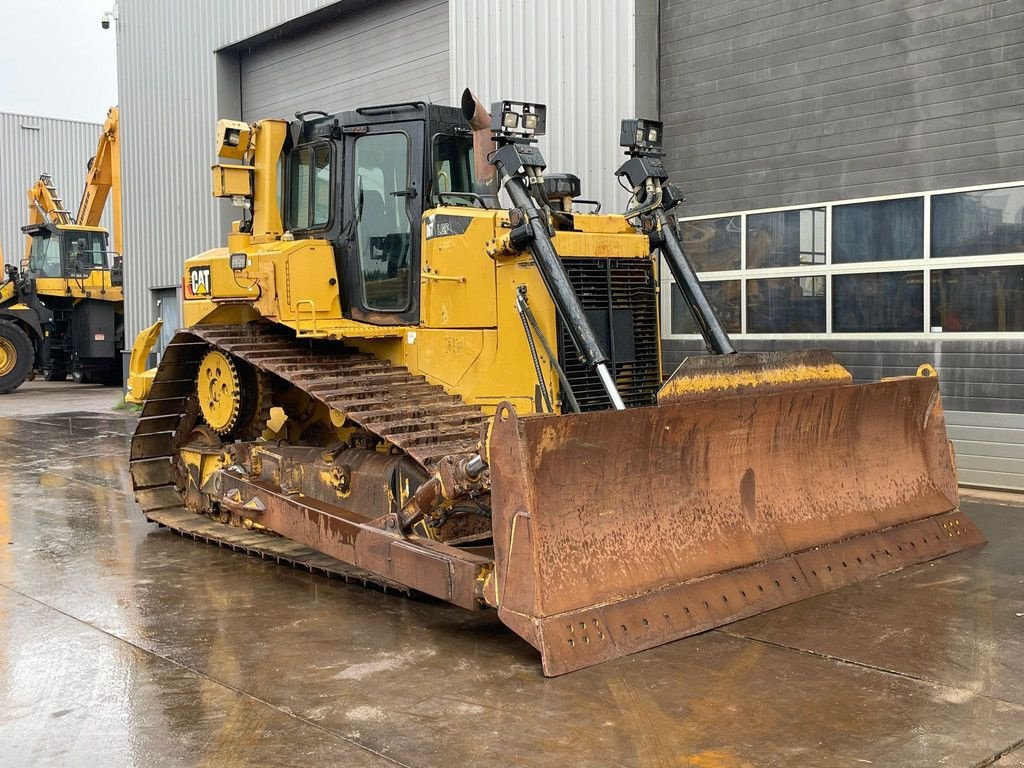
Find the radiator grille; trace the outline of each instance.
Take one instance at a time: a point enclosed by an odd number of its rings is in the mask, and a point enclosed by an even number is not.
[[[651,261],[644,259],[562,258],[562,263],[605,351],[611,359],[610,367],[626,407],[653,405],[661,379],[655,284]],[[567,328],[559,321],[559,359],[582,411],[603,410],[612,407],[597,375],[582,364]]]

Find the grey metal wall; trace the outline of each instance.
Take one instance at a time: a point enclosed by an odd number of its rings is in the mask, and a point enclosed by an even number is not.
[[[539,141],[550,170],[572,172],[581,178],[584,197],[601,199],[607,210],[623,210],[628,199],[612,175],[624,158],[618,145],[619,120],[635,115],[638,107],[638,88],[653,87],[654,72],[638,72],[634,43],[639,7],[648,3],[626,0],[451,0],[452,102],[457,104],[463,89],[468,86],[487,104],[505,97],[545,103],[548,108],[548,135]],[[653,16],[640,22],[650,38],[656,34]]]
[[[0,113],[0,243],[6,264],[19,264],[23,255],[25,238],[19,227],[27,223],[29,214],[26,193],[43,171],[51,174],[66,206],[73,214],[77,212],[87,170],[85,165],[95,152],[101,129],[101,124],[7,113]],[[102,221],[103,226],[110,227],[112,206],[108,205]]]
[[[180,285],[183,260],[222,241],[227,214],[209,194],[209,167],[213,160],[213,128],[218,117],[240,117],[240,112],[219,114],[218,77],[224,78],[214,51],[331,4],[333,0],[179,0],[161,3],[156,0],[120,0],[116,25],[123,170],[127,340],[156,317],[156,306],[150,289]],[[237,67],[233,86],[238,89]]]
[[[1024,341],[979,340],[899,341],[844,340],[805,342],[747,339],[738,344],[744,351],[756,352],[812,346],[830,348],[859,382],[876,381],[885,376],[912,375],[921,363],[932,363],[937,370],[949,434],[954,443],[961,484],[1024,491],[1024,375]],[[689,354],[704,354],[702,341],[668,339],[663,341],[664,368],[668,374]]]
[[[662,115],[665,120],[669,170],[686,186],[689,215],[1018,180],[1024,163],[1024,3],[1008,0],[882,0],[866,3],[819,0],[770,0],[754,3],[737,0],[664,0],[661,4]]]
[[[291,117],[297,110],[320,109],[329,112],[360,106],[416,99],[448,104],[449,88],[448,0],[406,0],[369,6],[300,33],[248,49],[240,54],[241,100],[243,120],[251,121],[266,117]]]

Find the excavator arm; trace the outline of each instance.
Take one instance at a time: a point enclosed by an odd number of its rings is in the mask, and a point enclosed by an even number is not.
[[[108,198],[113,190],[113,247],[115,252],[122,253],[122,220],[120,186],[121,178],[119,132],[119,112],[116,106],[110,108],[100,134],[95,155],[90,162],[85,184],[76,219],[77,224],[83,226],[98,227]]]

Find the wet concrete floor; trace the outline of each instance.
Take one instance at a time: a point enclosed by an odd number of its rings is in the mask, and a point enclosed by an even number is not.
[[[184,539],[145,523],[130,497],[125,458],[134,417],[109,410],[104,400],[101,413],[0,417],[0,765],[8,766],[507,766],[695,766],[700,768],[882,766],[1024,766],[1024,508],[988,502],[963,503],[992,542],[985,547],[841,590],[666,646],[555,679],[542,678],[538,655],[491,616],[369,590]]]

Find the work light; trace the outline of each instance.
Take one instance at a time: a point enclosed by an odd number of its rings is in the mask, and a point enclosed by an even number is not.
[[[637,155],[645,155],[662,154],[662,123],[655,120],[640,118],[622,120],[620,136],[620,146],[627,148],[630,154]]]
[[[531,139],[544,135],[546,126],[546,107],[541,104],[522,102],[510,100],[503,100],[493,104],[491,109],[492,121],[492,130],[498,137]]]
[[[244,252],[235,252],[230,254],[229,261],[230,268],[234,271],[240,271],[245,269],[248,263],[247,254]]]

